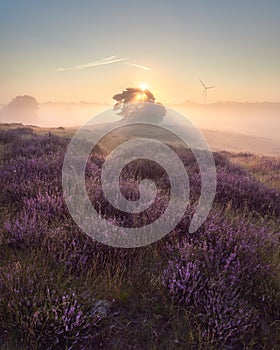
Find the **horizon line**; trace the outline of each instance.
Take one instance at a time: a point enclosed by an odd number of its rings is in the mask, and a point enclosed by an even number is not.
[[[266,100],[258,101],[248,101],[226,100],[220,100],[212,102],[204,103],[198,101],[184,100],[186,101],[178,102],[167,102],[164,104],[171,105],[178,105],[193,104],[205,106],[205,105],[222,104],[274,104],[280,104],[280,101],[270,101]],[[89,104],[110,105],[115,103],[113,101],[112,103],[101,101],[82,101],[84,100],[76,101],[72,101],[54,100],[50,100],[48,101],[44,101],[38,102],[39,106],[41,104]],[[0,102],[0,105],[3,106],[7,105],[10,101],[7,103]]]
[[[193,105],[206,106],[222,104],[241,104],[246,105],[244,104],[257,105],[266,104],[275,105],[280,104],[280,101],[270,101],[266,100],[258,101],[248,101],[226,100],[220,100],[212,102],[203,103],[198,101],[184,100],[186,101],[176,102],[170,102],[172,101],[164,102],[160,102],[164,105],[176,105],[180,106],[185,105]],[[76,105],[80,104],[80,105],[84,104],[95,105],[114,105],[114,102],[94,101],[82,101],[84,100],[76,101],[72,101],[54,100],[50,100],[48,101],[44,101],[38,102],[39,105],[50,104],[59,104]],[[7,103],[0,102],[0,106],[2,107],[7,105],[11,100]],[[17,95],[20,96],[22,95]],[[156,101],[159,102],[161,101]]]

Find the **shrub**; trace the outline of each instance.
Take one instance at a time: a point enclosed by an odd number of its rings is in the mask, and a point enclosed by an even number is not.
[[[88,301],[86,303],[84,297],[69,288],[66,290],[62,288],[56,288],[59,283],[54,274],[47,270],[30,265],[25,266],[18,262],[0,270],[0,327],[11,336],[10,337],[18,343],[25,346],[29,349],[83,349],[98,336],[98,325],[102,318],[98,308],[92,308]]]
[[[224,222],[219,222],[219,218],[211,217],[199,232],[192,236],[182,236],[177,246],[169,245],[168,250],[171,258],[163,273],[163,283],[170,297],[179,305],[190,309],[201,322],[202,326],[202,338],[211,339],[221,345],[230,342],[243,340],[258,329],[260,316],[265,311],[262,310],[263,300],[271,298],[265,291],[264,282],[272,278],[269,262],[265,261],[274,248],[275,240],[269,239],[268,233],[261,229],[256,229],[252,226],[248,227],[242,223],[236,228]]]

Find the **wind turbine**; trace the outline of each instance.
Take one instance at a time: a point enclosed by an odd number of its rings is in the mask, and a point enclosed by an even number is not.
[[[201,80],[200,81],[204,89],[203,88],[202,97],[204,99],[204,103],[206,103],[207,94],[207,90],[210,89],[217,87],[215,86],[206,86],[204,82]]]

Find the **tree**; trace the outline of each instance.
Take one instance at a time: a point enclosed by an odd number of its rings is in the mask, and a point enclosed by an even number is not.
[[[19,108],[31,110],[33,111],[38,109],[39,106],[38,103],[34,97],[28,95],[24,95],[22,96],[18,96],[13,99],[12,100],[6,107],[9,108]]]
[[[37,111],[39,107],[39,105],[37,101],[34,97],[26,95],[22,96],[18,96],[12,99],[7,105],[3,107],[1,113],[4,117],[8,118],[9,121],[24,122],[36,122],[38,119],[37,115]]]
[[[119,115],[123,116],[123,121],[142,122],[151,122],[158,123],[162,121],[166,111],[165,107],[160,103],[156,103],[154,95],[148,90],[143,90],[139,88],[127,88],[120,93],[113,96],[113,99],[117,101],[113,108],[116,110],[120,110]]]

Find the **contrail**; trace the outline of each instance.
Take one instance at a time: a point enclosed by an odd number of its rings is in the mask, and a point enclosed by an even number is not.
[[[77,70],[94,67],[120,62],[121,62],[127,59],[125,58],[116,58],[116,56],[111,56],[104,59],[92,62],[89,62],[89,63],[76,66],[72,67],[64,68],[59,68],[55,70],[57,71],[64,71],[73,70]]]
[[[106,58],[105,57],[104,61],[112,60],[116,58],[116,56],[110,56]]]
[[[151,68],[141,65],[130,63],[125,63],[128,65],[138,68],[145,70],[146,70],[150,71],[151,69]]]
[[[109,57],[99,60],[76,66],[70,67],[65,67],[56,69],[56,71],[60,72],[61,71],[78,70],[95,67],[103,65],[111,64],[125,61],[128,59],[124,57],[120,58],[115,57],[117,56],[109,56]],[[131,63],[124,63],[127,65],[141,69],[149,71],[152,69],[150,68],[142,65]]]

